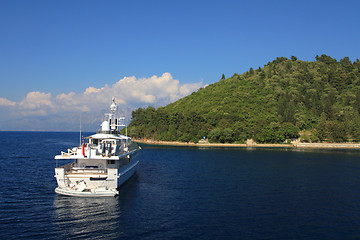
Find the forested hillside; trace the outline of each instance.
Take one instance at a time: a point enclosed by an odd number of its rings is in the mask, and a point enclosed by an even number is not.
[[[347,56],[339,61],[323,54],[312,62],[302,61],[293,56],[289,59],[284,57],[279,58],[256,70],[252,69],[242,74],[235,74],[226,80],[224,75],[220,81],[200,89],[190,95],[164,107],[156,109],[152,107],[138,109],[132,113],[132,120],[128,129],[130,137],[170,141],[198,142],[204,136],[208,138],[210,142],[237,142],[241,143],[249,139],[253,139],[259,143],[282,143],[288,139],[300,137],[305,142],[319,142],[324,141],[333,142],[360,141],[360,61],[351,62]]]

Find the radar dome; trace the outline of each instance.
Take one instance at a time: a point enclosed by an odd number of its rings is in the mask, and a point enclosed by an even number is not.
[[[106,120],[102,122],[102,131],[110,131],[110,125],[109,121],[106,121]]]

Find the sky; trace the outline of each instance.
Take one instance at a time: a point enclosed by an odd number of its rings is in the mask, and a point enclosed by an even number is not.
[[[305,61],[314,61],[316,55],[326,54],[339,60],[347,55],[353,62],[360,57],[360,1],[240,1],[210,1],[185,0],[179,1],[141,1],[137,0],[125,1],[64,0],[60,1],[36,0],[0,0],[0,131],[75,131],[79,129],[80,117],[84,130],[96,131],[111,103],[111,97],[115,97],[122,115],[131,118],[131,111],[139,107],[164,106],[219,80],[224,73],[226,77],[245,72],[250,68],[262,67],[277,57],[295,57]]]

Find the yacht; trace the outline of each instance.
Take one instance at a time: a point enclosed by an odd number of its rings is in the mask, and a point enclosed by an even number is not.
[[[87,197],[94,197],[117,196],[121,185],[125,183],[135,172],[139,162],[136,158],[141,147],[131,141],[130,137],[120,134],[120,129],[125,128],[125,118],[121,117],[117,119],[116,114],[118,108],[114,98],[110,107],[111,113],[105,115],[105,119],[101,125],[101,129],[95,134],[84,138],[81,145],[67,150],[66,152],[62,151],[60,155],[56,155],[57,166],[55,169],[55,176],[58,186],[55,190],[56,193],[64,195]],[[68,160],[66,165],[58,166],[58,160]]]

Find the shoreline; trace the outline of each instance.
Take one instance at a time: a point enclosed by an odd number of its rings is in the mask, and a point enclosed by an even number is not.
[[[243,144],[223,143],[225,144],[219,143],[189,143],[181,142],[163,141],[145,140],[141,140],[135,139],[131,141],[141,144],[147,145],[170,146],[204,147],[209,148],[215,147],[234,148],[300,148],[323,149],[360,149],[360,143],[305,143],[283,144]]]

